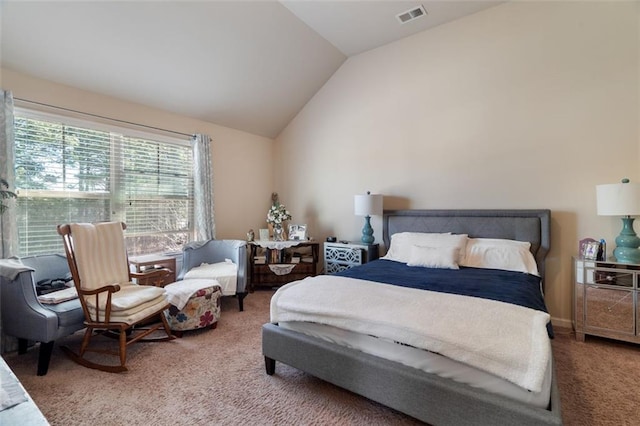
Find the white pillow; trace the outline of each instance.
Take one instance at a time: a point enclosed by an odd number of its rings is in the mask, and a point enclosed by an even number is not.
[[[530,250],[530,243],[520,241],[501,239],[469,238],[466,247],[466,253],[463,261],[458,263],[462,266],[492,269],[499,269],[512,271],[523,272],[535,275],[539,275],[536,262]]]
[[[403,232],[392,235],[389,249],[383,259],[393,260],[404,263],[408,263],[410,259],[412,247],[416,246],[440,248],[445,247],[455,247],[459,249],[461,259],[464,255],[467,238],[467,234],[435,233],[425,233]]]
[[[458,262],[457,264],[460,251],[458,247],[428,247],[414,245],[411,249],[411,253],[409,261],[406,265],[411,266],[415,266],[431,268],[452,269],[459,269]]]

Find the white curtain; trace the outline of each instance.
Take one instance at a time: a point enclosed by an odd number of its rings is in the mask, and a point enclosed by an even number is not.
[[[0,111],[0,177],[9,182],[9,190],[15,191],[15,181],[14,162],[15,158],[14,129],[13,98],[12,93],[8,91],[0,90],[2,104]],[[8,258],[17,254],[17,245],[18,241],[15,199],[9,198],[2,201],[8,208],[0,217],[0,235],[1,239],[0,250],[0,258]]]
[[[211,152],[211,139],[208,135],[198,134],[192,138],[192,143],[194,163],[194,218],[195,224],[194,228],[197,241],[207,240],[215,238],[214,202],[213,199],[213,176]]]
[[[0,89],[0,100],[3,104],[0,108],[0,176],[9,183],[9,189],[15,192],[14,153],[14,130],[13,97],[11,92]],[[0,216],[0,258],[8,258],[17,254],[17,247],[18,239],[15,202],[13,198],[3,199],[3,203],[9,208]],[[0,353],[15,351],[17,348],[17,339],[13,337],[7,336],[3,333],[1,321],[0,322]]]

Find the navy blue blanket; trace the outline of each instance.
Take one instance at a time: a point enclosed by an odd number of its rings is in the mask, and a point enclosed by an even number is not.
[[[458,270],[417,267],[410,267],[403,263],[383,259],[379,259],[365,264],[336,273],[336,275],[407,287],[476,297],[504,302],[546,312],[548,311],[540,290],[540,278],[526,273],[500,270],[462,267]],[[547,327],[550,336],[554,337],[550,321]]]

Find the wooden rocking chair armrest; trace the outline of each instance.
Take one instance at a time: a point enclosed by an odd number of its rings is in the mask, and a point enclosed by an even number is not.
[[[117,283],[112,285],[105,286],[92,290],[78,289],[78,293],[81,295],[88,296],[97,294],[105,292],[114,293],[118,291],[120,291],[120,287]]]

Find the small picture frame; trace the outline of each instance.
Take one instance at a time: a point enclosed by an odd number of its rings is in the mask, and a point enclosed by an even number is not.
[[[582,258],[588,260],[597,260],[600,247],[600,243],[596,241],[589,241],[584,244],[583,247]]]
[[[268,240],[269,240],[269,229],[265,228],[261,228],[260,230],[259,228],[259,239],[263,241]]]
[[[298,241],[298,240],[303,241],[307,239],[307,224],[301,225],[290,224],[288,227],[288,235],[289,235],[288,239]]]
[[[595,242],[596,240],[590,237],[586,237],[586,238],[581,239],[578,244],[578,254],[580,257],[584,257],[585,249],[586,244],[590,242]]]

